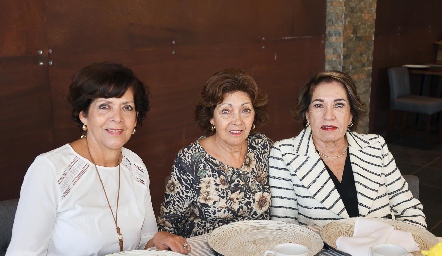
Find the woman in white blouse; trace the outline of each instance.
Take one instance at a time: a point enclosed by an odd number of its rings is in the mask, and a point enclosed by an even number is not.
[[[158,232],[152,206],[149,185],[149,177],[146,167],[140,157],[128,149],[123,147],[134,133],[136,125],[141,125],[149,108],[148,90],[142,82],[137,79],[131,70],[118,64],[108,63],[95,63],[84,68],[74,77],[70,87],[69,100],[72,106],[72,117],[74,121],[83,132],[82,138],[38,156],[29,168],[23,181],[11,239],[6,255],[105,255],[119,251],[155,247],[159,249],[168,249],[186,254],[191,250],[185,238],[165,232]]]

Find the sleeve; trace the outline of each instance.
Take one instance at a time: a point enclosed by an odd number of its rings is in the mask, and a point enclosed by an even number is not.
[[[29,168],[24,178],[20,193],[20,198],[18,204],[13,227],[11,241],[7,251],[6,255],[46,255],[53,228],[56,218],[58,201],[60,197],[60,193],[55,172],[55,167],[50,161],[43,157],[38,156]]]
[[[147,242],[156,234],[158,230],[154,212],[152,204],[150,189],[150,180],[148,174],[146,170],[147,175],[146,180],[146,185],[147,187],[144,201],[145,213],[145,218],[141,231],[141,237],[140,242],[139,249],[144,249]]]
[[[263,133],[259,133],[256,135],[260,137],[259,138],[263,141],[263,146],[262,150],[265,152],[269,152],[271,148],[274,143],[271,139],[264,134]]]
[[[384,140],[382,138],[382,151],[384,162],[383,161],[386,186],[391,208],[395,215],[395,219],[406,222],[426,228],[427,226],[424,213],[423,212],[423,207],[420,201],[412,196],[411,192],[408,188],[408,184],[403,177],[396,165],[395,161]]]
[[[166,185],[165,197],[163,202],[160,207],[158,222],[159,230],[164,231],[185,237],[190,236],[186,232],[189,228],[189,223],[187,223],[190,215],[189,210],[189,205],[196,199],[196,191],[195,193],[196,183],[192,166],[191,168],[192,163],[187,164],[185,160],[191,158],[191,154],[182,151],[175,158],[170,177]]]
[[[290,171],[283,159],[281,149],[277,143],[271,148],[269,160],[269,181],[271,196],[270,216],[272,220],[277,220],[297,223],[298,215],[297,197],[291,181],[291,176]]]

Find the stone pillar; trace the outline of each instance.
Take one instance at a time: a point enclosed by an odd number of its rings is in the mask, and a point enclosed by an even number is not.
[[[376,0],[327,0],[326,29],[325,56],[325,69],[329,70],[333,69],[342,71],[347,73],[353,78],[356,83],[359,96],[367,104],[367,115],[359,122],[358,132],[364,133],[368,133],[368,112],[370,105],[371,80],[374,39],[376,11]]]

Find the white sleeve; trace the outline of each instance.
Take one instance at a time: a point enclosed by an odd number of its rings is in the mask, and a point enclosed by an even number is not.
[[[282,153],[279,144],[275,144],[270,151],[269,164],[269,181],[271,196],[271,201],[270,216],[272,220],[280,220],[290,222],[297,222],[298,214],[297,199],[292,182],[290,172],[282,156]]]
[[[147,173],[147,185],[146,183],[147,188],[145,198],[144,204],[145,208],[145,219],[142,227],[141,234],[140,249],[144,249],[145,244],[156,234],[158,230],[155,215],[153,209],[151,198],[150,189],[150,183],[149,176]]]
[[[401,174],[390,151],[389,151],[386,143],[383,141],[383,147],[382,151],[384,162],[385,182],[390,201],[390,205],[395,215],[395,219],[420,226],[427,229],[427,225],[425,220],[425,216],[423,212],[423,207],[421,203],[418,199],[414,198],[411,192],[408,188],[408,184]]]
[[[57,207],[60,196],[60,192],[56,178],[54,165],[44,157],[39,156],[34,161],[29,168],[25,176],[21,189],[20,196],[15,217],[12,233],[12,238],[9,246],[6,255],[46,255],[47,253],[49,240],[51,239],[53,228],[57,214]]]

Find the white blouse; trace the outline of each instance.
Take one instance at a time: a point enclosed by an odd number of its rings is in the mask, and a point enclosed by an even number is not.
[[[103,255],[119,251],[119,246],[115,224],[99,179],[94,166],[88,159],[84,158],[75,152],[69,144],[38,156],[29,168],[23,182],[13,228],[11,242],[5,255]],[[121,183],[118,213],[118,222],[124,241],[124,250],[136,249],[143,246],[158,231],[152,206],[149,185],[149,176],[146,168],[140,157],[128,149],[122,148],[123,158],[121,164]],[[118,189],[118,179],[119,167],[106,167],[98,166],[98,170],[102,179],[112,210],[116,214],[116,201]]]

